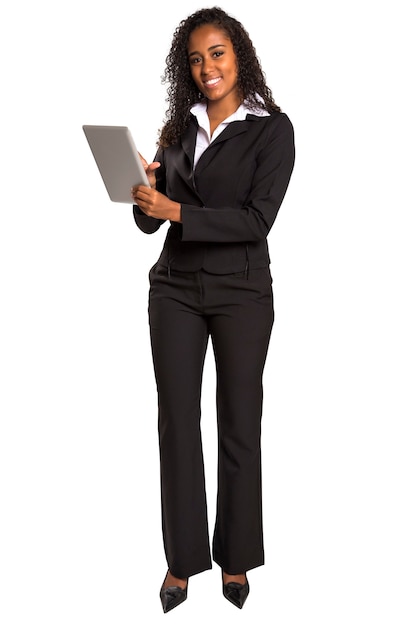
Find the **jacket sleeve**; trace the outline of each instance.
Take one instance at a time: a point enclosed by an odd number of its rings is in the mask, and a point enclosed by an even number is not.
[[[133,214],[136,225],[146,234],[151,234],[156,232],[164,222],[166,221],[148,216],[135,204],[133,207]],[[158,161],[162,164],[156,171],[156,187],[158,191],[165,193],[165,177],[164,154],[162,149],[158,149],[157,153],[153,161]]]
[[[294,166],[295,154],[293,126],[287,115],[281,114],[271,121],[271,126],[262,147],[256,157],[257,164],[253,178],[250,192],[243,206],[233,207],[196,207],[182,203],[182,241],[193,241],[227,243],[247,241],[258,241],[266,238],[274,222],[285,195]]]

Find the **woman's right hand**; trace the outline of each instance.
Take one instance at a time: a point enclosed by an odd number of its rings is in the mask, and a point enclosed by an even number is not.
[[[156,179],[155,170],[159,168],[161,163],[157,162],[153,162],[149,164],[147,162],[142,155],[138,152],[140,158],[143,166],[147,175],[150,186],[154,189],[156,188]]]

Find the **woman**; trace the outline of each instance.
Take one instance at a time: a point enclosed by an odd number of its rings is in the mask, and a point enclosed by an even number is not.
[[[169,106],[155,161],[149,165],[144,161],[151,187],[138,186],[132,189],[135,222],[144,233],[153,233],[168,219],[170,224],[162,253],[150,273],[149,315],[152,351],[158,394],[163,538],[169,568],[160,592],[164,613],[186,600],[189,577],[212,567],[212,558],[222,569],[224,596],[241,609],[250,591],[246,572],[264,563],[262,527],[260,442],[262,402],[262,377],[273,321],[273,303],[267,237],[285,195],[295,161],[292,123],[273,100],[247,32],[239,22],[217,7],[198,11],[181,22],[174,34],[165,72]],[[203,366],[209,336],[213,346],[217,375],[218,451],[218,488],[212,557],[209,544],[200,422],[200,403]]]

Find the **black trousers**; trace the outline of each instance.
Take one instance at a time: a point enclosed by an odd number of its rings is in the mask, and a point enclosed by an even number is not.
[[[238,574],[263,564],[264,556],[262,524],[261,451],[262,377],[274,318],[271,274],[268,267],[230,275],[215,275],[204,272],[169,272],[158,264],[150,270],[149,315],[152,351],[158,394],[162,514],[162,525],[165,551],[169,569],[176,577],[185,578],[212,567],[208,529],[205,482],[200,424],[202,374],[209,336],[212,340],[217,376],[218,468],[218,485],[216,519],[213,540],[213,560],[229,574]]]

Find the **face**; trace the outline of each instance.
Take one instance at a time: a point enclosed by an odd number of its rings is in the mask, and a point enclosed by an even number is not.
[[[204,25],[194,30],[189,37],[188,48],[189,61],[192,77],[198,89],[210,103],[219,102],[234,110],[239,106],[240,102],[237,85],[237,61],[231,40],[227,36],[224,31],[212,25]]]

